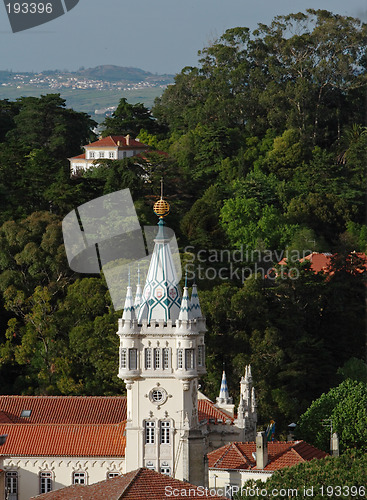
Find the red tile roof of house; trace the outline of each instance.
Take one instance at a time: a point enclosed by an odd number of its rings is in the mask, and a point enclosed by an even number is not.
[[[129,140],[129,144],[127,144],[127,136],[119,135],[114,136],[110,136],[103,138],[99,139],[99,140],[84,146],[84,148],[97,147],[95,148],[102,147],[120,147],[124,149],[147,149],[148,147],[147,145],[140,142],[130,137]],[[120,141],[120,145],[118,144]]]
[[[0,412],[3,416],[0,422],[4,422],[5,417],[14,423],[21,423],[28,424],[37,423],[41,424],[45,423],[50,424],[115,424],[126,420],[126,397],[120,396],[103,397],[69,396],[6,396],[2,395],[0,398]],[[31,410],[30,417],[21,417],[22,410]]]
[[[32,424],[36,423],[43,424],[115,424],[126,420],[127,414],[126,397],[122,396],[99,397],[85,396],[0,396],[0,423],[10,422],[15,423]],[[229,418],[233,423],[233,418],[229,417],[226,413],[219,409],[208,399],[198,399],[198,406],[199,421],[213,419],[217,424],[219,419],[225,421]],[[30,417],[21,417],[22,410],[31,410]]]
[[[124,457],[126,442],[124,435],[125,422],[117,424],[0,424],[0,434],[7,434],[7,441],[1,448],[1,455],[6,456],[72,456],[95,457]]]
[[[1,450],[2,454],[16,456],[124,456],[126,439],[122,438],[127,414],[126,397],[119,396],[103,397],[63,396],[0,396],[0,434],[8,434],[8,438]],[[228,415],[215,407],[211,401],[201,398],[198,402],[199,421],[207,420],[210,424],[228,420],[234,421]],[[30,417],[20,417],[23,410],[30,410]]]
[[[330,274],[334,274],[330,270],[331,260],[334,254],[330,253],[321,253],[313,252],[303,258],[299,259],[300,262],[307,262],[307,261],[311,263],[311,268],[315,273],[324,272]],[[365,263],[361,265],[367,270],[367,258],[366,254],[358,252],[353,252],[350,255],[352,258],[353,254]],[[283,258],[279,263],[279,265],[287,265],[287,259]],[[363,272],[363,269],[360,269],[359,272]]]
[[[87,486],[83,485],[75,485],[34,497],[38,500],[128,500],[168,500],[170,491],[177,494],[171,498],[181,498],[185,497],[198,498],[203,498],[203,490],[198,490],[197,486],[163,475],[148,469],[141,468],[129,473]],[[225,497],[213,496],[208,493],[207,497],[216,500],[223,500]]]
[[[210,423],[219,424],[217,423],[224,423],[229,419],[233,424],[234,418],[229,416],[228,414],[221,410],[215,407],[213,402],[207,399],[198,399],[198,411],[199,423],[206,419]],[[222,422],[217,421],[222,420]]]
[[[84,153],[82,154],[81,154],[77,156],[69,158],[69,160],[78,159],[86,159],[86,154]]]
[[[320,459],[325,457],[328,454],[303,441],[281,442],[268,442],[268,465],[262,470],[270,472],[281,469],[287,466],[292,466],[302,462],[308,461],[314,458]],[[243,443],[239,442],[235,442],[224,446],[208,454],[209,467],[212,468],[224,469],[249,470],[257,471],[256,466],[256,461],[252,454],[256,452],[256,442],[250,442]]]

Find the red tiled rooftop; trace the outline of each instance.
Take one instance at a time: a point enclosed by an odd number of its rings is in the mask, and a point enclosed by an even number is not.
[[[302,462],[308,461],[314,458],[324,458],[328,454],[303,441],[281,442],[268,442],[268,463],[263,470],[270,472],[281,469],[287,466],[292,466]],[[236,442],[224,446],[208,454],[209,467],[221,469],[256,470],[256,461],[252,454],[256,452],[256,442],[250,442],[244,443]]]
[[[126,142],[126,136],[120,135],[115,136],[110,136],[103,138],[84,146],[84,148],[97,147],[119,147],[135,149],[139,148],[147,150],[148,146],[130,137],[128,146]],[[119,143],[120,141],[120,147]]]
[[[122,396],[101,397],[71,396],[3,396],[0,396],[0,415],[2,415],[0,422],[5,422],[4,418],[8,418],[11,422],[29,424],[39,423],[56,424],[115,424],[126,420],[126,398]],[[32,410],[29,418],[22,418],[21,414],[23,410]]]
[[[118,424],[7,424],[0,424],[0,434],[7,434],[7,439],[1,450],[2,456],[73,456],[96,457],[121,457],[125,455],[125,447],[126,443],[124,435],[125,427],[125,422]]]
[[[86,156],[84,152],[83,154],[81,154],[77,156],[70,158],[69,158],[70,160],[77,159],[86,159]]]
[[[233,423],[234,418],[229,416],[228,414],[214,406],[214,403],[207,399],[198,399],[198,411],[199,423],[206,419],[210,423],[219,424],[218,420],[222,420],[222,424],[229,420]]]
[[[334,254],[330,253],[321,253],[313,252],[303,258],[299,259],[300,262],[310,262],[312,270],[316,273],[323,272],[333,274],[330,270],[331,260]],[[348,258],[353,258],[353,254],[354,255],[363,262],[362,267],[367,270],[367,258],[366,254],[359,252],[352,252]],[[283,258],[279,263],[279,265],[287,265],[287,259]],[[358,272],[363,272],[363,269],[358,269]]]
[[[126,420],[127,416],[126,397],[122,396],[99,397],[75,396],[0,396],[0,423],[12,422],[14,423],[33,424],[35,423],[44,424],[115,424]],[[198,406],[199,421],[212,419],[217,424],[219,419],[224,422],[229,419],[233,422],[233,418],[229,417],[226,413],[215,407],[213,403],[207,399],[198,399]],[[22,410],[31,410],[30,417],[21,417]]]
[[[120,476],[87,486],[81,485],[75,485],[55,491],[37,496],[37,500],[146,500],[168,500],[167,491],[178,492],[173,498],[198,498],[203,497],[202,490],[198,490],[196,486],[158,473],[148,469],[142,468]],[[224,500],[224,497],[214,496],[210,495],[210,498],[216,500]]]

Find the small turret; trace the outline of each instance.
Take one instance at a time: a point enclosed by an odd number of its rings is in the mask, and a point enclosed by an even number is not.
[[[124,310],[122,318],[125,322],[129,321],[133,321],[136,319],[133,299],[132,288],[130,284],[130,270],[129,273],[129,279],[128,283],[126,296],[125,301]]]
[[[252,385],[252,379],[251,366],[249,365],[245,367],[245,373],[240,382],[240,402],[238,409],[237,418],[235,422],[238,427],[243,430],[243,434],[242,441],[251,441],[255,439],[256,435],[257,413],[257,405],[255,391],[254,387]]]
[[[198,318],[202,318],[202,313],[200,305],[199,298],[197,291],[197,285],[193,284],[192,290],[191,301],[191,307],[192,317],[193,319]]]
[[[232,404],[232,397],[229,396],[229,394],[225,371],[223,371],[221,385],[219,395],[220,396],[216,398],[216,404],[215,406],[223,410],[231,416],[233,417],[234,415],[234,404]]]
[[[191,303],[188,291],[187,282],[187,274],[185,278],[185,283],[183,295],[181,301],[181,305],[179,314],[178,318],[179,322],[187,322],[192,318],[191,311]]]
[[[134,305],[134,307],[136,315],[138,315],[139,308],[142,301],[142,289],[140,281],[140,269],[138,266],[138,280],[135,298]]]

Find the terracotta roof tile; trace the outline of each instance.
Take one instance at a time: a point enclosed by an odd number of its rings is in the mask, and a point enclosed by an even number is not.
[[[268,463],[264,469],[266,471],[273,471],[281,469],[287,466],[292,466],[302,462],[311,460],[314,458],[324,458],[328,454],[303,441],[281,442],[268,442]],[[223,469],[256,470],[256,461],[252,454],[256,452],[256,442],[241,443],[237,442],[226,445],[208,454],[209,467]]]
[[[25,423],[29,424],[40,423],[54,424],[58,423],[63,424],[115,424],[126,420],[126,398],[121,396],[101,397],[71,396],[0,396],[0,412],[8,418],[12,423]],[[22,418],[21,414],[23,410],[32,410],[29,418]]]
[[[0,424],[0,434],[8,434],[6,442],[1,449],[2,456],[71,456],[104,457],[121,457],[125,455],[126,440],[124,436],[125,422],[118,424],[7,424]]]
[[[86,159],[86,157],[85,153],[78,155],[74,157],[69,158],[69,160],[78,159]]]
[[[147,150],[148,146],[134,139],[130,138],[128,146],[126,136],[120,135],[116,136],[110,136],[103,138],[99,139],[99,140],[84,146],[84,148],[97,147],[121,147],[125,149],[136,149],[138,148]],[[121,144],[120,146],[118,145],[119,141]]]
[[[7,422],[33,424],[114,424],[126,420],[127,416],[126,397],[122,396],[99,397],[79,396],[0,396],[0,422]],[[215,407],[213,402],[207,399],[198,399],[198,406],[199,421],[212,419],[214,424],[221,420],[225,421],[229,419],[232,423],[234,419],[221,410]],[[20,416],[23,410],[31,410],[30,416],[25,418]]]
[[[203,497],[203,494],[194,485],[168,477],[151,470],[142,468],[123,475],[87,486],[75,485],[55,491],[37,496],[37,500],[126,500],[167,500],[168,497],[166,488],[177,493],[173,498]],[[209,497],[215,500],[223,500],[224,497],[214,496]],[[196,496],[194,490],[197,492]]]
[[[312,253],[303,258],[300,259],[300,262],[311,262],[311,269],[316,273],[323,272],[331,275],[334,273],[330,270],[331,260],[334,254],[330,253],[324,253],[312,252]],[[354,253],[350,254],[353,255],[353,254],[364,262],[361,269],[356,270],[361,273],[367,268],[367,258],[366,254],[359,252]],[[288,259],[284,258],[277,264],[282,265],[287,265],[287,260]]]
[[[199,422],[206,420],[210,423],[218,424],[219,423],[224,423],[229,419],[233,424],[234,418],[229,416],[228,414],[214,406],[214,403],[207,399],[198,399],[198,412]],[[218,422],[220,419],[222,422]]]

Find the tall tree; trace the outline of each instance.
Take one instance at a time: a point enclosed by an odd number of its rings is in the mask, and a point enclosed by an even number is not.
[[[130,135],[135,139],[138,135],[140,130],[143,129],[150,133],[157,132],[158,128],[156,122],[153,118],[149,110],[141,103],[134,104],[134,105],[127,102],[126,98],[122,98],[112,116],[106,118],[102,125],[103,127],[102,135],[105,137],[111,135]]]

